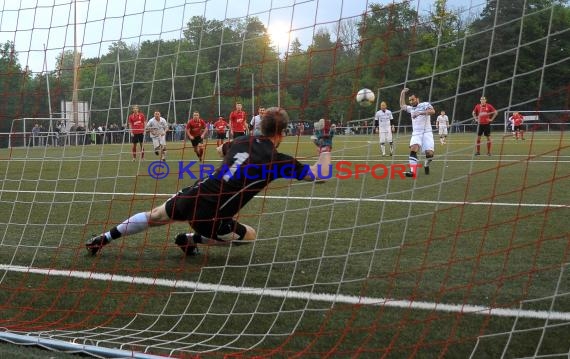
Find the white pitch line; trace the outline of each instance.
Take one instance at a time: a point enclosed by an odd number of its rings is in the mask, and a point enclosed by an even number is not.
[[[448,152],[450,153],[441,152],[438,156],[438,162],[496,162],[499,160],[502,162],[523,162],[527,160],[533,163],[566,163],[570,162],[570,156],[560,155],[521,154],[497,154],[489,158],[485,156],[475,159],[473,155],[459,152]],[[36,158],[9,158],[10,162],[53,162],[57,163],[66,162],[94,162],[98,163],[111,162],[115,163],[120,162],[131,162],[131,159],[117,159],[85,158],[49,158],[38,157]],[[332,159],[349,159],[356,162],[375,162],[382,161],[391,162],[390,158],[381,158],[379,154],[372,154],[368,156],[358,155],[336,155],[333,151]],[[395,154],[392,158],[401,158],[408,159],[408,154],[403,153],[399,154]],[[140,162],[140,168],[144,168],[156,161],[150,161]],[[172,161],[169,163],[176,163],[181,162],[185,163],[196,162],[192,159]],[[213,159],[209,162],[222,162],[222,159]],[[317,158],[312,156],[302,158]]]
[[[525,310],[519,309],[493,308],[475,305],[457,304],[448,304],[432,302],[401,300],[390,298],[379,298],[334,294],[304,292],[250,287],[241,287],[217,284],[209,284],[189,281],[127,276],[114,274],[67,270],[48,269],[0,264],[0,270],[12,272],[29,273],[41,275],[57,276],[104,281],[111,281],[131,284],[146,285],[153,285],[177,289],[184,289],[193,291],[218,292],[244,295],[267,296],[278,298],[308,300],[335,303],[392,307],[394,308],[423,310],[504,317],[528,318],[533,319],[570,321],[570,312]]]
[[[549,208],[570,208],[570,204],[533,203],[486,202],[460,201],[444,201],[422,200],[417,200],[374,198],[342,197],[318,197],[296,196],[287,196],[260,195],[253,197],[257,199],[270,199],[320,201],[351,202],[359,201],[364,202],[404,203],[425,204],[458,205],[493,206],[514,207]],[[96,192],[50,191],[40,191],[4,190],[0,190],[3,193],[13,193],[50,194],[76,195],[105,196],[126,196],[131,197],[135,196],[150,197],[165,197],[170,198],[173,194],[159,193],[143,193],[101,192]]]

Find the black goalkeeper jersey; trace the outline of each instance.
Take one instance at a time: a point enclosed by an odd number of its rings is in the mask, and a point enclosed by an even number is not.
[[[197,192],[198,207],[207,211],[214,210],[216,217],[229,217],[233,216],[272,181],[278,178],[295,179],[301,180],[310,173],[309,166],[302,164],[291,156],[279,153],[271,140],[260,137],[243,136],[236,139],[230,144],[224,157],[223,164],[205,179],[200,181],[195,185]]]

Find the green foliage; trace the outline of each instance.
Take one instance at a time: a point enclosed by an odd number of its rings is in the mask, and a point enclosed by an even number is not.
[[[145,41],[136,45],[116,41],[98,58],[81,57],[79,73],[79,99],[90,103],[92,121],[103,124],[124,123],[131,104],[139,104],[146,114],[156,109],[168,114],[170,122],[185,122],[190,111],[197,110],[208,120],[221,115],[228,116],[236,99],[242,99],[248,113],[254,105],[277,106],[277,86],[279,81],[281,105],[288,108],[294,120],[301,118],[309,122],[326,116],[336,122],[353,120],[373,115],[375,108],[358,108],[352,98],[361,87],[371,88],[393,107],[397,108],[399,89],[406,86],[437,105],[455,111],[450,115],[459,120],[468,118],[475,98],[485,92],[496,107],[508,107],[517,103],[525,104],[526,108],[566,108],[557,94],[568,90],[570,38],[569,33],[570,13],[566,0],[489,1],[479,16],[468,22],[459,11],[446,8],[445,1],[437,0],[431,13],[422,16],[407,2],[386,5],[370,4],[368,12],[359,19],[346,19],[334,34],[324,27],[317,29],[310,45],[304,51],[298,39],[292,39],[287,54],[278,54],[263,23],[257,18],[221,20],[209,20],[200,16],[190,18],[180,39]],[[49,117],[47,86],[49,80],[51,105],[54,112],[59,111],[59,102],[72,98],[74,53],[68,49],[60,53],[55,71],[30,76],[21,66],[13,43],[9,41],[0,46],[0,66],[3,118],[9,120],[19,117]],[[1,121],[0,130],[7,131],[11,121]]]

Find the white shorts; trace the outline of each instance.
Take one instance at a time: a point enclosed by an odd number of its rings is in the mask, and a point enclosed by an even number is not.
[[[388,142],[389,143],[393,141],[392,134],[392,132],[390,131],[380,131],[379,133],[380,143],[384,143]]]
[[[439,128],[438,132],[440,136],[442,135],[446,135],[448,134],[448,130],[447,127],[439,127]]]
[[[161,146],[166,146],[166,144],[165,135],[161,135],[156,137],[151,137],[153,145],[153,148],[156,149],[160,147]]]
[[[427,151],[433,151],[434,149],[434,142],[433,133],[431,131],[427,132],[418,134],[413,134],[410,141],[410,147],[414,145],[419,145],[424,152]]]

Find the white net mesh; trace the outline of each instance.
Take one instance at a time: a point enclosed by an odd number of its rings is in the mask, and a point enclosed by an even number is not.
[[[569,7],[564,1],[396,2],[378,4],[365,1],[83,1],[4,2],[1,12],[0,90],[4,107],[0,129],[0,339],[9,343],[32,344],[63,352],[82,352],[101,357],[210,356],[325,357],[559,357],[569,355],[570,317],[568,262],[569,144],[566,132],[570,72]],[[151,209],[203,175],[184,126],[195,109],[208,124],[223,116],[227,121],[236,101],[243,103],[248,122],[260,106],[282,106],[290,113],[291,123],[279,150],[311,163],[317,158],[311,137],[315,120],[326,117],[338,127],[333,146],[333,176],[324,183],[277,180],[242,209],[237,220],[255,227],[258,239],[247,246],[201,246],[199,256],[185,257],[173,241],[178,232],[191,231],[186,223],[173,223],[114,241],[95,256],[85,254],[85,241],[137,213]],[[400,91],[406,86],[418,97],[448,114],[451,124],[445,146],[434,126],[435,156],[429,176],[421,169],[416,179],[404,177],[410,159],[411,116],[400,109]],[[157,110],[168,120],[167,162],[159,165],[148,136],[142,147],[132,145],[128,122],[134,104],[147,119]],[[394,114],[393,156],[381,156],[374,116],[382,100]],[[483,94],[500,114],[491,125],[491,143],[483,135],[478,145],[472,110]],[[524,142],[513,140],[504,120],[514,111],[539,115],[540,128],[527,127]],[[217,167],[216,133],[209,128],[205,140],[205,165]],[[377,102],[369,107],[359,106],[354,99],[361,88],[373,89]],[[167,176],[157,179],[158,171],[168,171]]]

